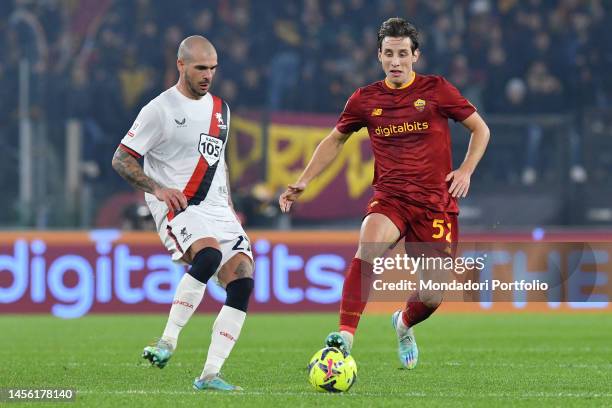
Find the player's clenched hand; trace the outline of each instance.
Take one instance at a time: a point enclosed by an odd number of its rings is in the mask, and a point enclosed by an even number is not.
[[[175,189],[162,187],[155,190],[154,194],[159,201],[164,201],[168,207],[169,210],[174,211],[179,211],[183,209],[187,208],[188,203],[186,198],[182,191]]]
[[[289,211],[294,201],[296,201],[306,188],[306,184],[301,182],[300,183],[296,183],[288,186],[287,190],[280,195],[279,200],[279,204],[281,211],[285,213]]]
[[[453,197],[457,198],[461,198],[466,197],[469,189],[470,183],[471,171],[462,167],[458,169],[450,172],[446,177],[445,181],[448,182],[452,180],[452,182],[449,188],[449,192]]]

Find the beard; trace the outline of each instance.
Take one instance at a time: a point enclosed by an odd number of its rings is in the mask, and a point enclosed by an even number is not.
[[[210,87],[210,82],[208,81],[203,81],[202,84],[208,84],[208,86],[207,90],[203,90],[199,87],[201,83],[194,81],[190,77],[186,75],[186,82],[188,86],[189,89],[194,96],[198,96],[201,97],[205,95]]]

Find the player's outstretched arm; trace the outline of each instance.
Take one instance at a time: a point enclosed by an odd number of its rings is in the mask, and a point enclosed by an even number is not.
[[[112,161],[112,167],[118,174],[134,187],[145,192],[155,195],[158,200],[165,202],[169,209],[178,211],[187,207],[187,200],[183,193],[179,190],[164,187],[151,178],[146,175],[137,160],[120,147],[118,147],[114,154]]]
[[[449,192],[452,196],[461,198],[466,197],[469,189],[471,176],[485,152],[490,136],[490,132],[488,127],[480,115],[476,111],[461,123],[472,132],[466,156],[463,162],[459,168],[449,173],[446,178],[447,182],[453,180],[449,188]]]
[[[289,185],[286,191],[282,193],[279,199],[279,204],[282,212],[288,212],[293,204],[303,192],[311,180],[315,178],[327,168],[339,154],[344,144],[351,134],[345,134],[340,132],[335,128],[318,145],[309,163],[298,179],[294,184]]]

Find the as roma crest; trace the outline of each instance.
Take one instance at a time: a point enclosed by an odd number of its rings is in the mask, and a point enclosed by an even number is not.
[[[426,104],[426,102],[425,101],[421,99],[417,99],[414,103],[414,106],[417,111],[422,112],[424,111]]]

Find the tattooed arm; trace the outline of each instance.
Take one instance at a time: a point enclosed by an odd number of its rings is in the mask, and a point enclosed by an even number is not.
[[[118,174],[134,187],[145,192],[152,194],[159,200],[165,202],[169,209],[177,211],[187,207],[187,200],[183,193],[179,190],[165,187],[146,175],[137,160],[120,147],[118,147],[112,159],[112,167]]]

